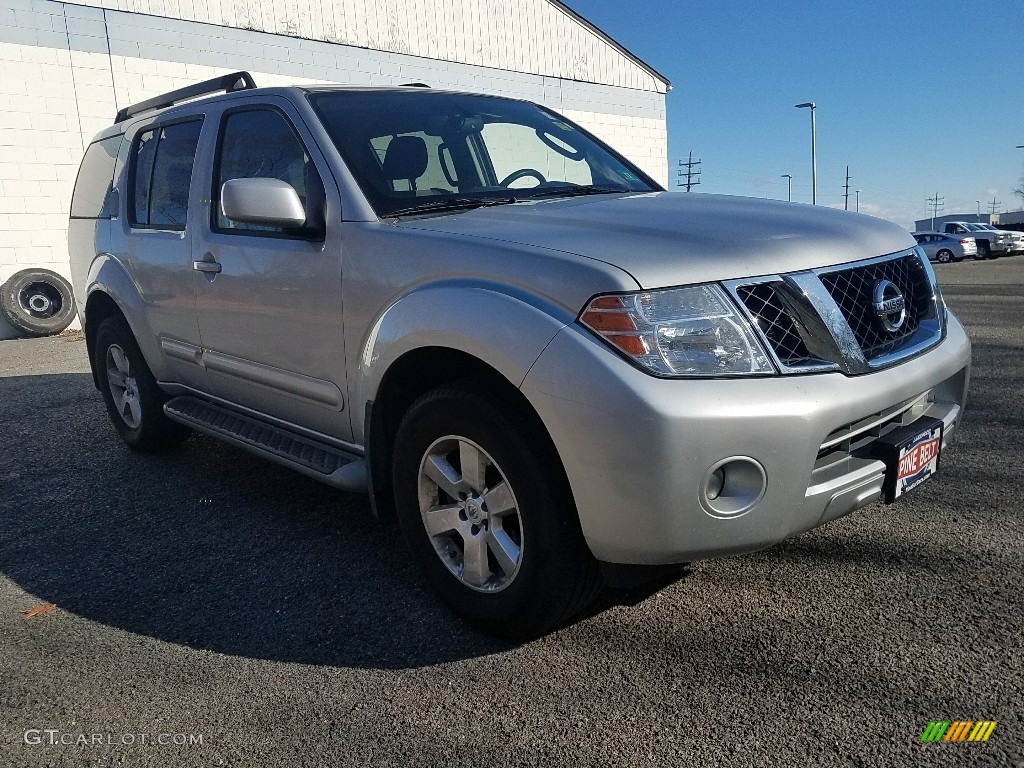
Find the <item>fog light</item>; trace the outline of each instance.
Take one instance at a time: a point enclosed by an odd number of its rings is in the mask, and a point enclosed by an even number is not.
[[[767,485],[766,473],[761,464],[752,458],[748,457],[735,456],[720,461],[708,469],[701,487],[700,504],[709,515],[721,518],[737,517],[748,512],[756,506],[764,496]]]

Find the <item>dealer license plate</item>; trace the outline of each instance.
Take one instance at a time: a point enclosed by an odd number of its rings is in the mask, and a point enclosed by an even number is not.
[[[938,471],[941,450],[943,425],[940,420],[928,418],[920,420],[882,438],[878,456],[886,462],[885,501],[891,503],[930,478]]]

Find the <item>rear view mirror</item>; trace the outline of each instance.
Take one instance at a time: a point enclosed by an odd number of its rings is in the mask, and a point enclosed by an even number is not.
[[[289,183],[273,178],[241,178],[226,180],[221,189],[221,204],[223,215],[234,221],[268,225],[277,227],[292,228],[304,226],[306,219],[306,213],[295,189]]]

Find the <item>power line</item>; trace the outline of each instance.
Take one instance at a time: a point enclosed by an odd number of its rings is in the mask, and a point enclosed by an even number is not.
[[[694,180],[695,177],[699,177],[701,174],[700,166],[702,161],[699,159],[695,162],[692,157],[692,149],[688,156],[688,161],[685,162],[681,160],[678,161],[680,167],[677,173],[678,178],[677,187],[686,187],[686,192],[690,192],[692,187],[699,185],[701,183],[699,179]],[[684,174],[683,167],[687,168]],[[682,181],[684,175],[686,180]],[[693,170],[696,166],[697,170]]]
[[[1001,201],[997,201],[995,197],[993,197],[993,200],[987,204],[990,210],[990,214],[994,215],[1000,212]]]
[[[938,192],[936,192],[934,197],[930,198],[925,198],[931,211],[931,229],[934,230],[935,226],[934,221],[939,209],[944,206],[944,197],[939,197]]]

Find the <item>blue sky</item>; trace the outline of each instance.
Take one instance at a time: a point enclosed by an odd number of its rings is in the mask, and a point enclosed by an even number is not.
[[[937,194],[946,200],[941,213],[972,212],[996,198],[1002,211],[1019,210],[1024,202],[1012,193],[1024,169],[1024,130],[1024,0],[932,0],[916,3],[889,0],[758,2],[752,0],[680,2],[665,0],[568,0],[567,4],[673,81],[667,100],[671,184],[675,184],[676,162],[691,150],[703,161],[700,191],[786,199],[786,172],[793,175],[793,201],[811,202],[810,111],[793,108],[800,101],[817,103],[818,203],[841,207],[846,164],[851,166],[851,211],[859,188],[861,210],[908,226],[927,215],[925,198]]]

